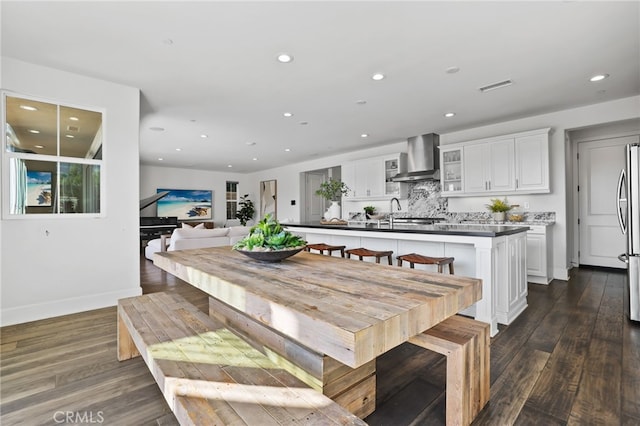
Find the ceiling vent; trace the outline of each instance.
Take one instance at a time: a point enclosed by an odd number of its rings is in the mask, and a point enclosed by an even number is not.
[[[68,125],[66,129],[71,132],[79,132],[79,128],[78,126]]]
[[[508,80],[501,81],[496,83],[490,84],[486,86],[478,88],[482,93],[509,86],[513,84],[512,80],[508,79]]]

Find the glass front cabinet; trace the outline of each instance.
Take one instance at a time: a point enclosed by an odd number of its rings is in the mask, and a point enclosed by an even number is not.
[[[444,196],[453,194],[462,193],[463,189],[463,169],[462,165],[463,157],[463,151],[462,147],[456,148],[452,148],[440,147],[440,153],[442,196]]]

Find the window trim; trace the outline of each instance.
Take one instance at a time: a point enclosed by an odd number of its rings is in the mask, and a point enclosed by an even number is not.
[[[2,166],[1,177],[1,188],[2,192],[1,203],[1,209],[2,219],[10,220],[21,219],[31,220],[44,219],[63,219],[74,218],[78,219],[97,218],[107,218],[107,212],[106,180],[107,176],[107,154],[108,148],[106,147],[107,133],[106,127],[107,119],[106,109],[102,108],[58,101],[50,99],[27,95],[7,90],[1,90],[2,113],[0,119],[2,130],[1,162]],[[100,169],[100,213],[62,213],[58,212],[46,213],[10,213],[10,169],[9,165],[12,158],[16,158],[24,160],[43,161],[56,163],[57,174],[56,178],[57,186],[56,191],[60,190],[60,163],[70,163],[86,165],[98,165]],[[11,97],[57,105],[56,117],[58,129],[56,133],[56,155],[14,152],[7,151],[6,131],[7,127],[6,114],[6,107],[7,97]],[[101,148],[101,159],[60,156],[60,107],[69,107],[94,112],[101,114],[101,135],[102,139]]]

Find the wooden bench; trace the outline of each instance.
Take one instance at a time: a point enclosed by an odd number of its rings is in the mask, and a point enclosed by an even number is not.
[[[165,293],[154,293],[120,300],[118,304],[117,350],[118,360],[122,361],[141,355],[152,373],[170,407],[181,425],[279,425],[283,424],[324,425],[367,425],[363,421],[327,397],[314,390],[273,362],[219,322],[202,312],[178,295]]]
[[[446,425],[469,425],[487,403],[489,399],[490,387],[490,347],[489,324],[458,315],[454,315],[428,330],[409,339],[411,343],[446,356],[447,371],[446,378]]]

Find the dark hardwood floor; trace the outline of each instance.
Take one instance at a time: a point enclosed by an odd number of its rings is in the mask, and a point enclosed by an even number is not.
[[[501,328],[500,332],[491,342],[491,400],[473,425],[640,425],[640,327],[627,322],[623,313],[624,273],[577,268],[568,282],[554,281],[548,286],[529,284],[528,309],[512,324]],[[177,424],[152,377],[140,358],[119,363],[116,359],[116,307],[0,328],[0,425],[30,425],[95,423],[113,425],[173,425]],[[378,359],[378,410],[366,419],[370,425],[444,425],[444,357],[406,343]],[[144,293],[160,291],[178,292],[207,312],[207,298],[203,293],[158,269],[141,257],[141,280]]]

